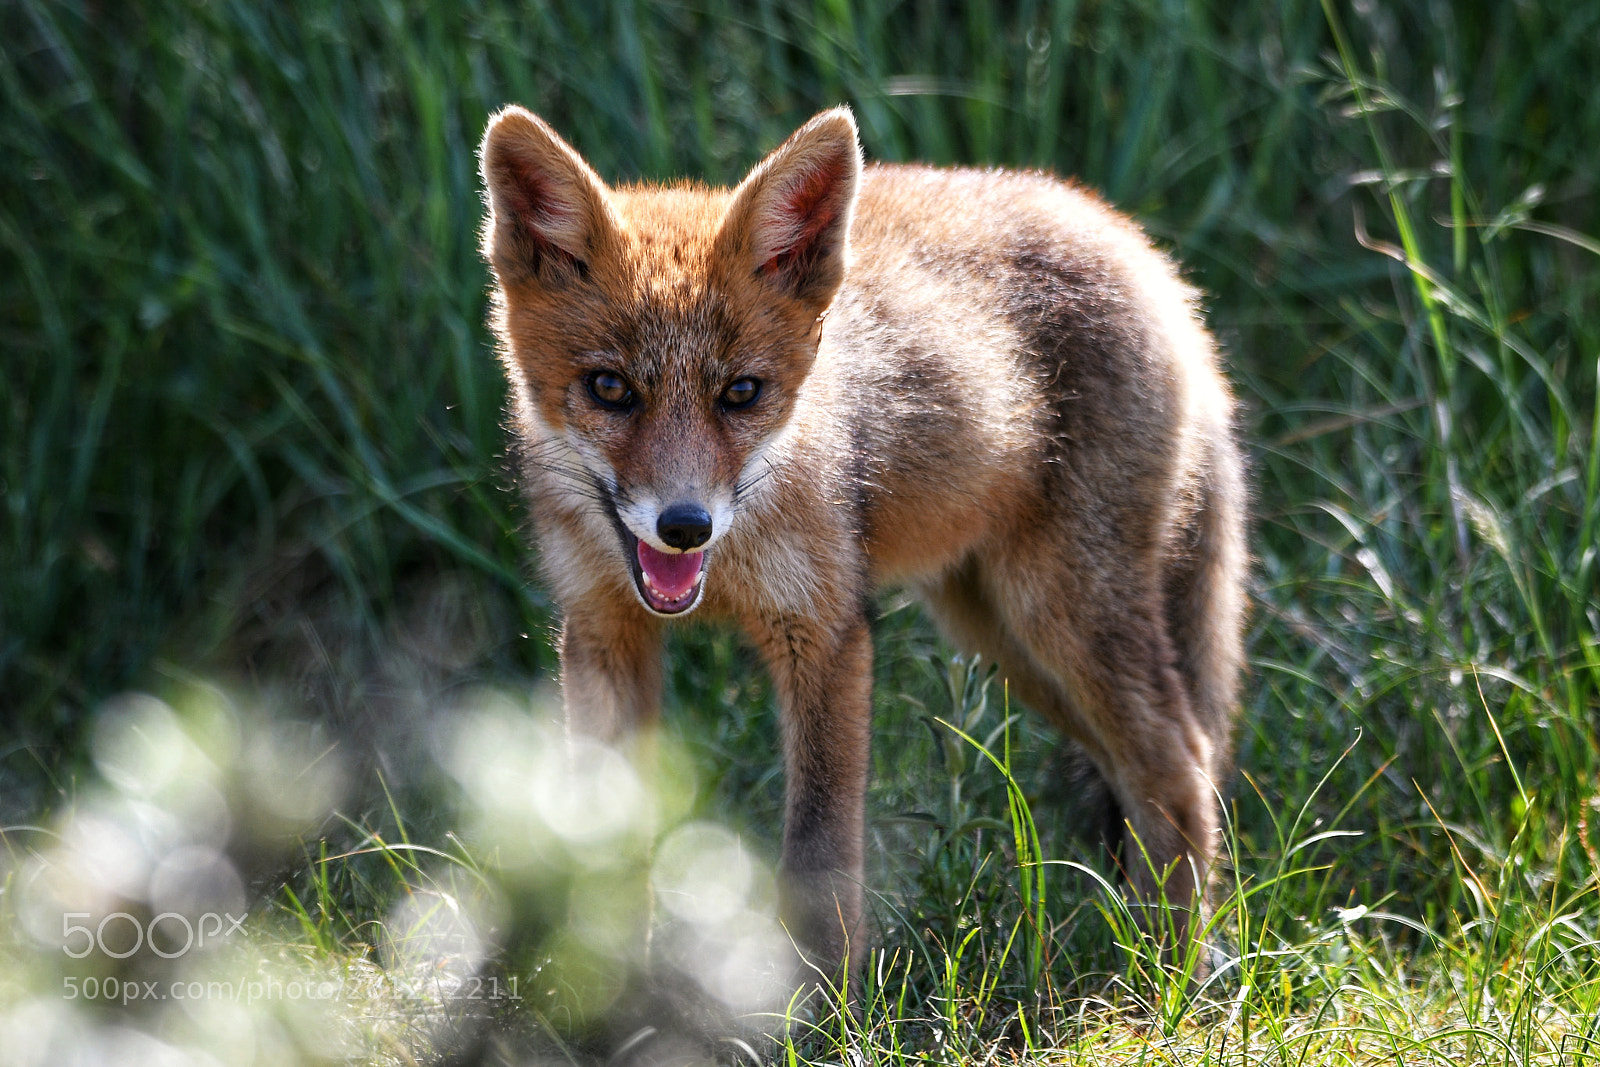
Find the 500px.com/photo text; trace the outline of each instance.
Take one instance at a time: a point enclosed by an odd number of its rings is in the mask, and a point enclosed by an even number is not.
[[[179,980],[168,982],[129,979],[67,976],[63,980],[63,999],[128,1004],[141,1001],[226,1000],[248,1004],[277,1001],[325,1001],[370,999],[381,991],[380,986],[392,993],[396,984],[392,976],[374,974],[351,978],[339,977],[322,980],[283,980],[273,977],[243,980]],[[449,993],[450,1000],[521,1000],[516,976],[503,980],[492,976],[467,978]]]
[[[62,950],[69,958],[82,959],[96,951],[114,959],[127,958],[146,946],[156,955],[169,959],[181,957],[191,950],[230,936],[242,928],[246,915],[207,912],[194,921],[177,912],[163,912],[144,922],[131,913],[120,911],[107,914],[93,927],[74,921],[91,918],[91,912],[67,912],[63,914]]]

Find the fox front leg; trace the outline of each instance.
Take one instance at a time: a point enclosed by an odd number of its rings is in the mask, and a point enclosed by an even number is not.
[[[597,604],[568,609],[562,622],[559,644],[561,686],[568,731],[576,736],[586,736],[611,744],[623,743],[652,730],[659,719],[662,679],[660,626],[630,605],[622,605],[629,610],[607,610],[605,605]]]
[[[872,658],[870,632],[864,616],[854,615],[837,621],[788,616],[764,619],[752,630],[779,692],[786,785],[785,823],[780,878],[781,912],[786,926],[809,962],[829,981],[848,963],[854,971],[864,956],[863,901],[864,804],[869,767]]]

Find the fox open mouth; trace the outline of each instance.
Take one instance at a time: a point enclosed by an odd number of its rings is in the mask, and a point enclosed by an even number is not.
[[[704,569],[704,552],[669,553],[663,552],[625,531],[632,557],[630,563],[637,590],[648,608],[659,614],[679,614],[696,605],[703,587]]]

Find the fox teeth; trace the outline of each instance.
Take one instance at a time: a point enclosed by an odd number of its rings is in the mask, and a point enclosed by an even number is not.
[[[646,589],[668,605],[675,606],[687,600],[695,593],[698,583],[692,585],[690,589],[680,596],[671,596],[663,592],[651,579],[650,575],[645,571],[643,578]]]

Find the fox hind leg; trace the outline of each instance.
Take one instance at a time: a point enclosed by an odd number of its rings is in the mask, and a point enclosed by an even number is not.
[[[1162,898],[1169,902],[1172,930],[1179,945],[1186,941],[1201,910],[1219,836],[1216,779],[1227,756],[1193,706],[1189,685],[1181,675],[1159,588],[1159,569],[1113,568],[1087,573],[1050,554],[1064,549],[1050,545],[1009,561],[994,574],[995,600],[1011,643],[1021,646],[1040,677],[1033,686],[1056,690],[1031,702],[1080,746],[1106,781],[1127,827],[1120,858],[1135,903],[1148,908]]]
[[[1055,763],[1057,788],[1049,788],[1049,795],[1068,801],[1075,825],[1068,832],[1093,847],[1101,847],[1112,863],[1120,863],[1125,820],[1117,800],[1092,756],[1073,737],[1070,726],[1080,718],[1058,679],[1036,661],[1026,644],[1014,636],[991,590],[992,580],[975,556],[918,588],[922,599],[948,642],[999,665],[1008,701],[1025,705],[1065,732]]]

